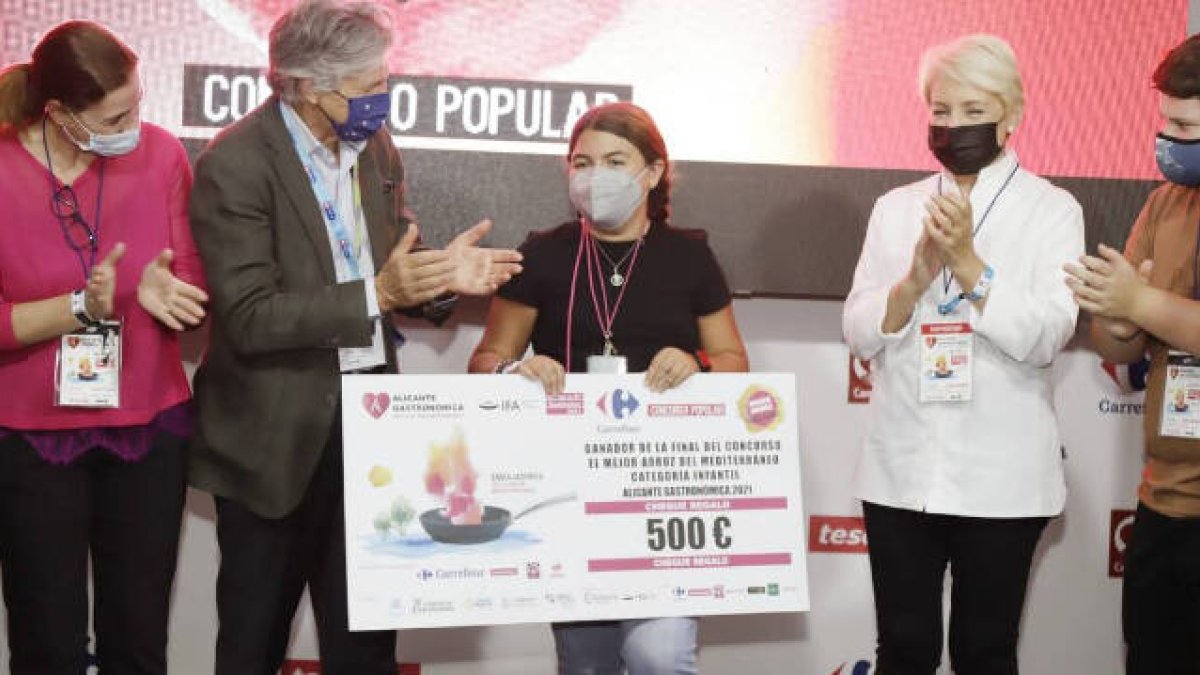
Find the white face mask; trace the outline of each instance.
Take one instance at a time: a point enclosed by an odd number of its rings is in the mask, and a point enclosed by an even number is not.
[[[81,150],[102,156],[110,157],[130,154],[139,144],[141,126],[139,121],[138,125],[127,131],[109,134],[98,134],[93,132],[69,110],[68,113],[76,123],[88,133],[88,140],[84,142],[79,142],[67,131],[68,136]]]
[[[649,164],[634,176],[620,169],[605,167],[591,167],[575,170],[570,179],[569,193],[572,204],[582,213],[593,226],[603,231],[614,231],[620,228],[647,197],[647,193],[643,191],[639,179],[649,167]]]

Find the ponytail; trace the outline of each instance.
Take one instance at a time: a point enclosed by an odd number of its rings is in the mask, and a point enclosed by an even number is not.
[[[137,56],[114,35],[102,26],[93,22],[75,20],[59,24],[46,33],[34,48],[29,62],[12,65],[0,71],[0,134],[22,128],[36,121],[43,113],[47,101],[55,99],[71,110],[82,110],[102,100],[111,91],[125,84],[137,63]]]
[[[9,66],[0,72],[0,131],[8,131],[23,126],[28,122],[29,80],[30,63],[19,63]]]

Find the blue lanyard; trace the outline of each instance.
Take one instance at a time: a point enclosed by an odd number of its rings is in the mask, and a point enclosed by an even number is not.
[[[84,284],[87,284],[91,271],[95,264],[100,242],[102,195],[106,165],[105,158],[99,157],[94,160],[99,162],[97,192],[93,225],[89,228],[85,222],[80,223],[90,235],[87,260],[80,248],[72,243],[67,220],[56,211],[54,212],[68,247],[72,249],[80,263]],[[43,117],[42,126],[42,139],[47,162],[49,184],[52,203],[60,190],[59,183],[54,173],[46,135],[46,121]],[[82,222],[82,217],[78,212],[82,205],[77,202],[74,206],[76,215]],[[76,197],[72,188],[71,194]],[[63,187],[70,187],[64,183]]]
[[[362,275],[360,270],[358,254],[355,253],[354,242],[347,230],[335,201],[330,198],[327,190],[315,168],[300,145],[299,136],[300,130],[296,129],[290,117],[285,113],[283,119],[291,137],[298,156],[309,179],[326,225],[337,241],[339,250],[347,265],[352,279],[361,279]],[[357,176],[352,174],[352,179],[355,183],[355,194],[357,198]]]
[[[982,216],[973,229],[973,238],[979,233],[995,205],[1000,197],[1005,191],[1020,167],[1018,161],[985,210]],[[943,283],[943,291],[944,295],[948,294],[953,277],[949,270],[943,267],[942,271]],[[939,172],[938,179],[938,194],[942,195],[942,176]],[[962,298],[960,297],[950,305],[950,312],[955,307]]]

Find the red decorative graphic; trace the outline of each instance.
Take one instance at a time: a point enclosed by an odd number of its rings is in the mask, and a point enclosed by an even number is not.
[[[1109,536],[1108,575],[1112,578],[1119,578],[1123,577],[1125,565],[1125,552],[1135,517],[1135,512],[1131,510],[1119,510],[1115,509],[1111,511]]]
[[[809,522],[809,551],[819,553],[848,553],[859,554],[867,552],[867,538],[864,521],[861,517],[812,515]]]
[[[409,0],[403,3],[391,3],[396,39],[389,60],[393,70],[411,75],[432,75],[454,77],[528,78],[574,59],[600,34],[618,21],[624,12],[625,0],[584,3],[564,3],[557,0],[524,0],[520,3],[503,0],[477,0],[467,3],[454,0]],[[272,23],[285,11],[296,4],[295,0],[232,0],[229,4],[239,9],[250,22],[256,34],[265,38]]]
[[[865,404],[870,402],[873,389],[871,363],[870,359],[861,359],[851,354],[849,360],[848,396],[847,402],[851,404]]]
[[[930,170],[940,168],[927,148],[924,130],[930,119],[917,86],[920,57],[927,47],[983,30],[1007,39],[1017,54],[1028,104],[1013,140],[1022,165],[1041,175],[1111,178],[1158,179],[1152,140],[1161,122],[1157,114],[1158,95],[1150,85],[1150,77],[1161,57],[1187,34],[1187,0],[1096,0],[1088,3],[1085,18],[1078,3],[1017,0],[947,4],[941,0],[907,0],[903,2],[848,0],[836,3],[840,10],[838,53],[830,57],[836,65],[832,119],[836,120],[835,166]],[[1068,36],[1070,47],[1051,36]]]
[[[391,400],[389,394],[385,393],[365,393],[363,396],[363,405],[366,411],[373,417],[377,419],[381,417],[389,408]]]

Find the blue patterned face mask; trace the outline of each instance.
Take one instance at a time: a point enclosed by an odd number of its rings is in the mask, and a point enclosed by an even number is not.
[[[1195,187],[1200,186],[1200,139],[1192,140],[1183,140],[1160,133],[1156,136],[1156,159],[1161,172],[1168,181],[1187,187]]]
[[[341,123],[331,120],[333,128],[340,140],[353,142],[366,140],[375,134],[385,123],[390,112],[391,102],[391,92],[384,92],[354,97],[347,97],[336,90],[334,93],[346,100],[348,104],[348,115],[346,121]]]

